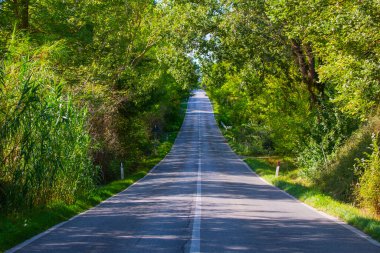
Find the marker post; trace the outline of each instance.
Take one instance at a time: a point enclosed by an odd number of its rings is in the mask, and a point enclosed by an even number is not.
[[[277,178],[279,174],[280,166],[280,161],[277,161],[277,164],[275,177]]]
[[[124,171],[123,164],[121,161],[120,172],[121,180],[125,179],[124,178]]]

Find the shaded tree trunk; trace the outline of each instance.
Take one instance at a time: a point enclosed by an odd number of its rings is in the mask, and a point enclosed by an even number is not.
[[[29,27],[29,0],[21,0],[20,3],[20,28],[23,29],[28,29]]]
[[[28,29],[29,27],[29,0],[13,0],[13,10],[15,17],[18,22],[18,28],[23,29]]]
[[[12,8],[15,16],[18,21],[20,18],[19,11],[18,6],[19,8],[18,1],[19,0],[13,0],[13,3]]]
[[[310,94],[311,106],[316,106],[319,104],[318,97],[324,97],[324,84],[318,82],[318,77],[317,73],[315,69],[315,57],[310,43],[303,44],[300,40],[292,39],[291,41],[292,51],[295,58],[297,64],[301,72],[302,80],[306,85],[309,93]]]

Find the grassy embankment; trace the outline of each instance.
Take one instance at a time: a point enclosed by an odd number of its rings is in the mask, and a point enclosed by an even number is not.
[[[300,176],[301,169],[297,168],[292,162],[293,159],[289,158],[277,157],[271,156],[273,157],[257,158],[246,158],[245,161],[255,173],[259,175],[271,184],[283,190],[303,202],[313,207],[330,215],[334,216],[364,232],[369,235],[374,239],[380,242],[380,218],[363,209],[357,207],[351,204],[336,200],[331,196],[321,191],[317,186],[310,183],[304,178]],[[234,151],[239,154],[239,150],[242,150],[237,142],[233,142],[230,136],[225,129],[221,128],[221,130]],[[280,168],[280,174],[278,178],[275,178],[275,168],[278,160],[282,161]],[[220,109],[217,104],[213,103],[214,111],[217,121],[220,122],[219,113]]]
[[[126,175],[124,180],[115,181],[105,185],[100,186],[92,192],[86,196],[82,196],[72,204],[68,204],[57,202],[44,207],[7,214],[0,213],[0,253],[51,227],[91,208],[110,197],[125,189],[146,175],[152,168],[156,164],[169,152],[175,140],[181,124],[176,124],[177,132],[166,133],[165,136],[158,146],[154,156],[145,158],[131,173]],[[179,121],[182,122],[186,111],[187,103],[181,103],[181,115]]]
[[[370,214],[367,212],[350,204],[341,202],[322,192],[315,186],[307,182],[306,180],[299,177],[299,170],[291,163],[290,159],[279,159],[283,161],[280,167],[280,176],[275,179],[275,164],[278,158],[273,157],[271,158],[246,158],[245,161],[252,169],[254,171],[268,182],[283,190],[307,204],[317,209],[336,217],[361,230],[376,240],[380,242],[380,218]]]

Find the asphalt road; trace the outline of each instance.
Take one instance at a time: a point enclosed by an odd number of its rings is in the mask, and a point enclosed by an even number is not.
[[[172,150],[164,160],[148,175],[136,184],[85,213],[34,239],[9,251],[26,252],[121,252],[146,253],[159,252],[166,253],[195,252],[280,252],[284,253],[309,252],[380,253],[380,247],[369,241],[361,235],[334,221],[320,213],[295,200],[282,191],[267,184],[254,174],[247,167],[227,145],[216,124],[210,102],[203,91],[196,91],[194,96],[189,100],[188,109],[184,123]]]

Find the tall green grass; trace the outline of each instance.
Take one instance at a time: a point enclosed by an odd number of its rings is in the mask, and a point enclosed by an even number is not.
[[[30,52],[29,43],[14,38],[0,68],[0,162],[0,208],[13,210],[28,207],[44,205],[54,200],[59,200],[69,203],[74,201],[75,196],[83,192],[87,192],[94,187],[93,181],[96,172],[89,157],[89,152],[91,141],[87,128],[87,111],[74,105],[69,94],[64,92],[62,83],[54,75],[46,61],[46,56],[59,50],[56,45]],[[17,47],[12,47],[12,43],[17,43]]]

